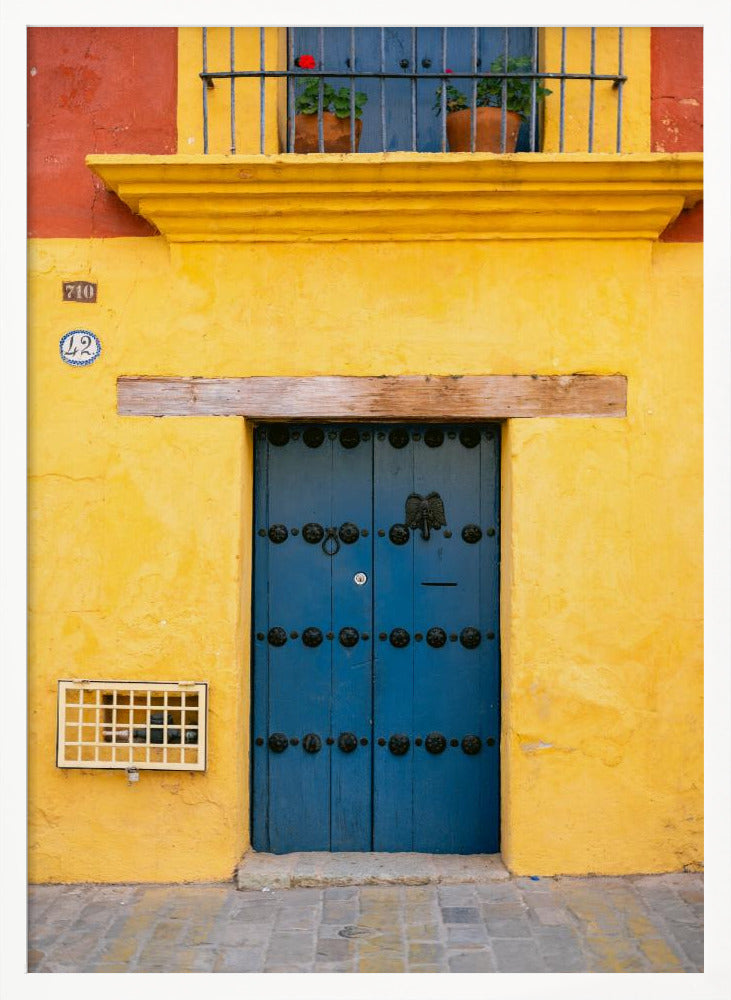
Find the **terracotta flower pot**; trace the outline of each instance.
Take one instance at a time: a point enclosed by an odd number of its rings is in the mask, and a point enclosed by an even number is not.
[[[503,153],[501,140],[502,118],[502,109],[493,107],[477,107],[476,113],[475,152]],[[465,109],[447,114],[446,126],[450,152],[471,152],[471,109]],[[504,153],[515,152],[520,127],[522,120],[520,115],[514,112],[506,111],[506,136]]]
[[[333,112],[323,112],[323,138],[324,152],[351,152],[351,118],[338,118]],[[311,153],[319,151],[318,115],[314,114],[310,115],[298,114],[295,117],[295,141],[294,152],[299,153]],[[355,119],[355,150],[357,153],[362,127],[362,119]]]

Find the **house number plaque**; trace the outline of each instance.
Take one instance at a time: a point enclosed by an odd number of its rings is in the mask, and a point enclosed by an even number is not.
[[[84,281],[62,281],[63,294],[62,296],[64,301],[93,303],[97,301],[97,284],[92,282]]]
[[[92,364],[98,357],[101,352],[101,343],[94,333],[88,330],[78,329],[67,332],[60,340],[60,354],[63,361],[73,366],[86,366]]]

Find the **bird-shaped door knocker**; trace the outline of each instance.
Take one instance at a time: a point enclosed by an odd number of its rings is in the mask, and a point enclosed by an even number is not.
[[[443,502],[438,493],[432,492],[425,498],[413,492],[407,497],[405,507],[405,521],[407,526],[412,529],[420,529],[424,540],[430,540],[430,529],[437,529],[447,525]]]

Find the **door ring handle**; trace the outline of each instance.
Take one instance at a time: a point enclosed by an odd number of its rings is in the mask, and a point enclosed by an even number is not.
[[[325,554],[333,557],[340,549],[340,541],[337,533],[337,529],[333,527],[330,527],[326,529],[325,537],[322,543],[322,549]],[[328,543],[332,542],[333,544],[328,549]]]

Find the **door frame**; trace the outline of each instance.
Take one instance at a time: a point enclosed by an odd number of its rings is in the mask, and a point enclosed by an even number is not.
[[[250,617],[248,694],[249,698],[248,731],[244,742],[248,758],[246,769],[248,780],[248,816],[247,831],[250,849],[254,839],[254,756],[253,749],[255,700],[254,696],[255,674],[254,670],[255,654],[254,604],[256,588],[255,584],[254,541],[257,485],[256,474],[256,438],[259,427],[264,424],[281,423],[286,425],[310,422],[307,418],[295,416],[277,421],[269,419],[246,419],[246,427],[250,435],[251,451],[250,479],[251,517],[250,531],[251,559],[249,571],[249,609]],[[503,702],[504,694],[503,663],[503,515],[503,488],[506,421],[487,418],[468,421],[458,418],[440,417],[427,421],[436,425],[461,424],[472,423],[478,426],[490,424],[499,432],[498,495],[498,515],[499,535],[498,558],[498,636],[497,661],[499,696],[498,710],[499,718],[498,771],[497,787],[498,813],[498,853],[502,851],[503,837],[503,766],[504,726]],[[370,427],[376,425],[392,426],[398,424],[427,422],[418,418],[381,420],[367,416],[347,421],[355,426],[366,424]],[[311,422],[323,425],[344,423],[342,419],[316,419]],[[242,575],[242,586],[245,579]]]

